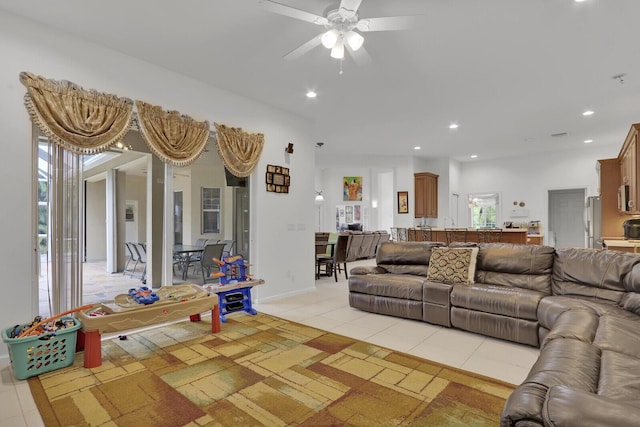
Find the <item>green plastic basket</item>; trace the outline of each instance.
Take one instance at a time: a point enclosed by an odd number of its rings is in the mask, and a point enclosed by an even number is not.
[[[10,333],[15,328],[9,328],[2,331],[2,339],[7,344],[14,374],[19,379],[24,379],[57,369],[69,366],[74,362],[77,334],[77,330],[81,328],[81,323],[73,317],[67,316],[60,318],[64,322],[73,321],[75,325],[55,332],[20,338],[11,338]]]

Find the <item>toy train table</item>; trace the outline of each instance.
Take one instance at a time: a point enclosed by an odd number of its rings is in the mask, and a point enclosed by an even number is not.
[[[101,334],[117,332],[128,330],[189,317],[191,321],[200,321],[200,313],[211,310],[212,316],[212,333],[220,332],[220,316],[217,294],[211,294],[201,286],[189,283],[172,286],[164,286],[156,290],[145,288],[131,289],[129,293],[116,296],[113,302],[97,304],[88,310],[78,312],[78,317],[81,322],[82,327],[78,333],[77,350],[85,352],[84,367],[91,368],[100,366],[102,362],[101,347]]]

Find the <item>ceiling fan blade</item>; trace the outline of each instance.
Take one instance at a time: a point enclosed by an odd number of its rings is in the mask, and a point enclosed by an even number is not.
[[[351,12],[356,13],[362,1],[363,0],[342,0],[340,4],[339,9],[344,9]]]
[[[279,3],[269,0],[261,0],[260,3],[263,7],[265,9],[271,12],[285,16],[319,25],[324,25],[328,24],[328,20],[324,17]]]
[[[311,50],[321,44],[321,37],[322,36],[318,35],[290,52],[284,56],[284,59],[289,60],[294,60],[298,58]]]
[[[358,49],[354,51],[348,44],[345,44],[346,49],[348,50],[351,56],[354,60],[358,66],[365,66],[371,63],[372,59],[364,47],[363,45]]]
[[[398,16],[396,17],[385,17],[362,19],[357,23],[357,29],[363,32],[384,31],[393,31],[410,29],[414,26],[418,16]]]

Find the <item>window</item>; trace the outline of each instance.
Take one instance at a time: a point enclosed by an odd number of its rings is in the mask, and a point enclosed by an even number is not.
[[[485,193],[483,194],[469,194],[468,203],[470,211],[471,225],[474,228],[486,228],[497,227],[499,222],[498,214],[499,210],[499,193]]]
[[[220,233],[220,188],[210,188],[202,187],[202,234],[215,233]]]

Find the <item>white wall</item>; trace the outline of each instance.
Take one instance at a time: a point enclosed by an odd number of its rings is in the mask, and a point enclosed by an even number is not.
[[[413,197],[413,172],[431,172],[439,175],[438,186],[438,219],[427,219],[427,225],[444,227],[451,226],[451,193],[459,194],[459,218],[455,226],[470,227],[467,199],[468,193],[499,192],[502,198],[501,207],[501,221],[527,222],[531,220],[542,220],[544,233],[548,224],[548,190],[570,188],[587,188],[587,195],[596,195],[598,190],[598,178],[595,167],[597,160],[616,157],[622,142],[616,142],[606,146],[584,146],[576,150],[462,163],[448,159],[396,158],[386,163],[395,164],[393,168],[395,177],[394,192],[408,190],[410,197],[410,215],[398,215],[394,200],[393,226],[406,227],[416,225],[419,221],[413,219],[414,202]],[[346,170],[365,170],[365,168],[324,167],[321,181],[327,186],[338,186]],[[509,218],[513,200],[525,202],[530,214],[527,218]],[[343,163],[361,165],[370,158],[374,165],[378,165],[378,158],[362,156],[351,158],[343,157],[339,160]]]
[[[388,157],[365,155],[353,156],[325,157],[320,149],[316,149],[315,191],[322,191],[325,201],[320,205],[321,227],[322,231],[333,231],[336,227],[336,206],[360,204],[364,216],[366,209],[366,223],[362,224],[369,230],[388,229],[392,225],[399,226],[400,222],[408,226],[412,225],[413,214],[397,214],[397,191],[409,191],[412,195],[413,181],[413,173],[409,167],[411,159],[404,157]],[[363,202],[348,202],[343,200],[342,185],[344,176],[363,176]],[[392,189],[382,177],[390,173],[393,177]],[[373,208],[371,203],[375,199],[379,207]],[[317,213],[314,217],[318,219]]]
[[[256,288],[257,298],[264,299],[276,295],[296,292],[314,286],[313,235],[313,175],[308,173],[314,167],[314,158],[311,123],[298,117],[216,88],[195,81],[136,59],[65,35],[10,15],[0,12],[0,55],[2,62],[0,69],[0,127],[3,133],[3,154],[0,158],[0,194],[3,200],[12,200],[1,207],[0,233],[7,244],[0,247],[0,265],[4,274],[3,297],[0,301],[0,328],[28,321],[37,313],[37,282],[34,259],[36,245],[33,224],[33,209],[31,123],[23,104],[25,89],[18,80],[19,71],[29,71],[49,78],[70,80],[84,87],[146,101],[203,120],[241,127],[250,132],[263,132],[266,141],[262,159],[252,179],[251,209],[252,223],[251,250],[252,273],[266,281],[266,285]],[[289,166],[292,179],[289,195],[266,193],[264,185],[266,163]],[[288,160],[284,156],[284,148],[289,141],[295,143],[295,152]],[[6,357],[6,349],[3,345],[0,354]]]
[[[461,226],[469,226],[469,214],[466,203],[468,193],[493,192],[499,191],[502,197],[501,210],[502,221],[527,222],[531,220],[541,220],[545,234],[548,224],[548,191],[558,189],[587,188],[587,196],[598,194],[598,178],[596,167],[596,160],[616,157],[622,142],[617,142],[608,146],[584,146],[577,150],[565,151],[489,161],[468,162],[462,165],[462,177],[460,189],[461,210]],[[524,201],[529,212],[529,217],[510,217],[513,201]]]

